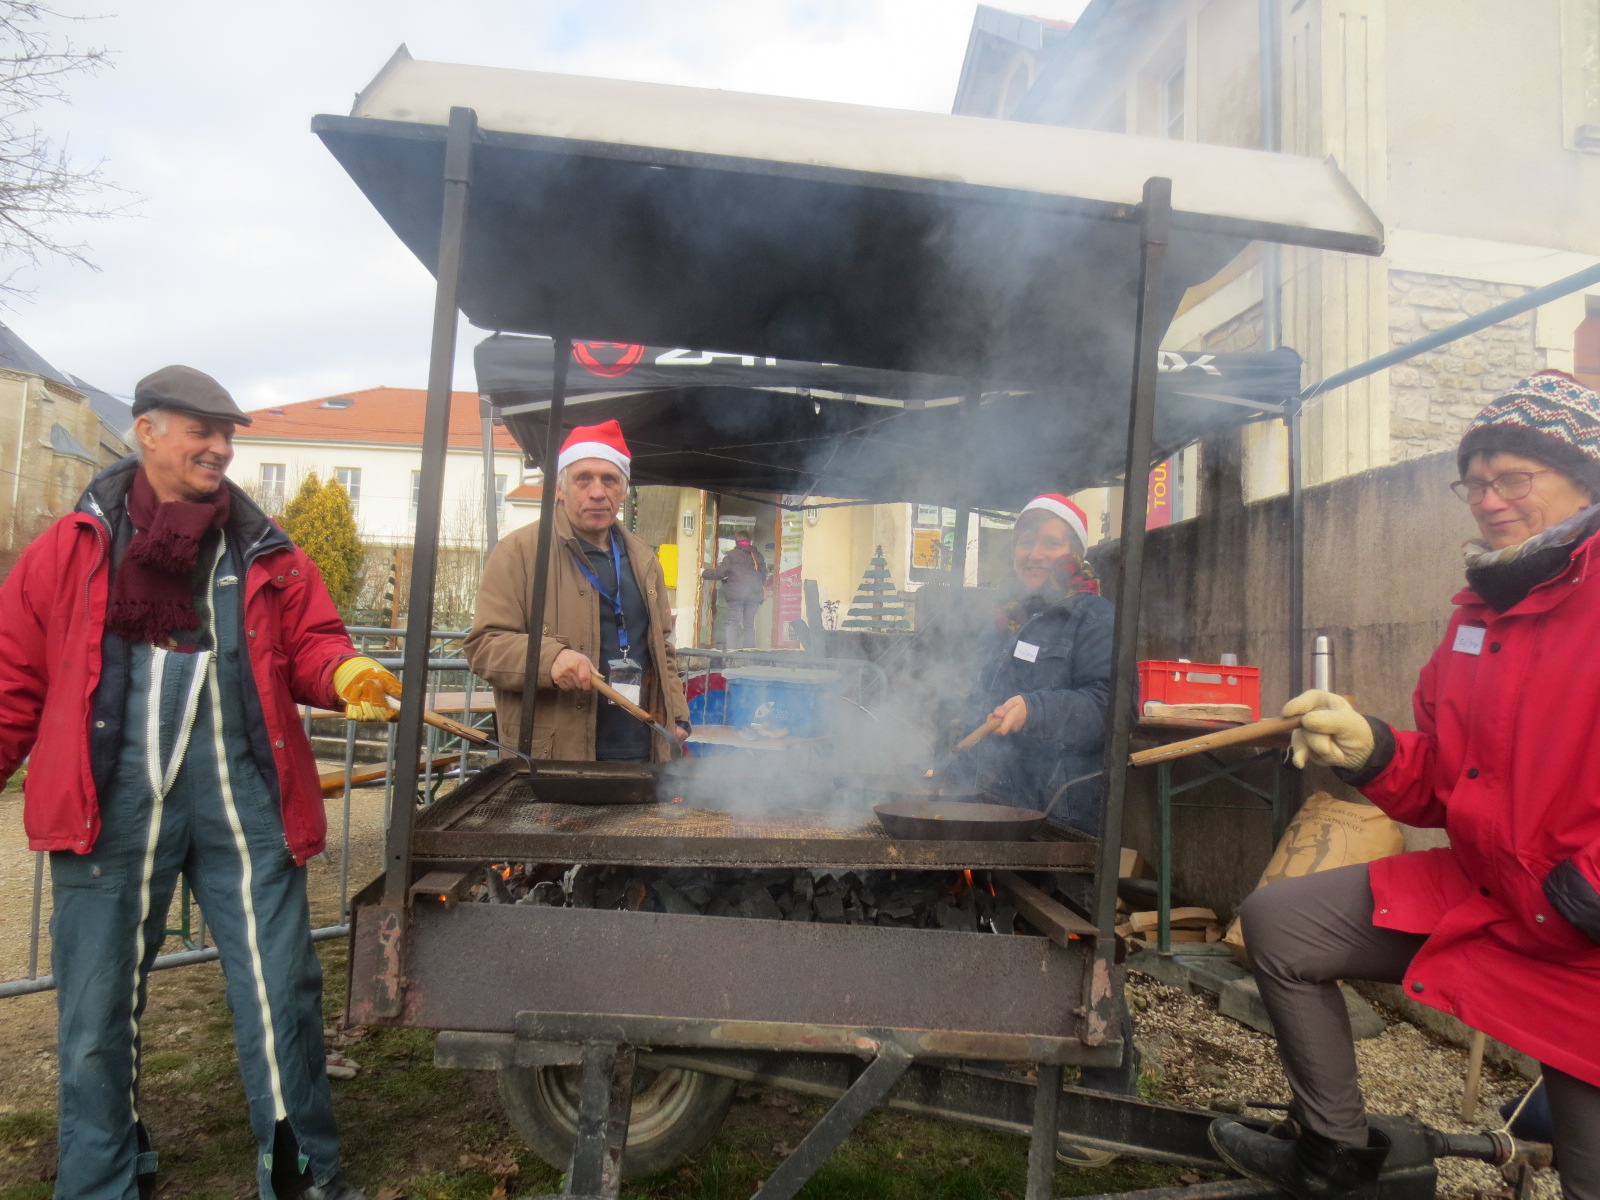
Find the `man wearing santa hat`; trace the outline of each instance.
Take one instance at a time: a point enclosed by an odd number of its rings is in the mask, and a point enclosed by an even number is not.
[[[616,522],[630,474],[630,455],[617,421],[574,428],[559,453],[553,533],[531,751],[534,757],[573,761],[648,761],[669,759],[672,748],[646,726],[593,690],[592,679],[599,676],[685,740],[690,732],[687,703],[671,639],[672,619],[662,570],[650,547]],[[515,740],[521,728],[529,617],[536,569],[538,524],[533,522],[503,537],[486,562],[465,652],[471,669],[494,688],[501,738]]]

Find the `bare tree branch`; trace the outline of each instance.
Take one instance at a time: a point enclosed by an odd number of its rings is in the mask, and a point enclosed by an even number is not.
[[[47,105],[69,102],[68,85],[75,78],[110,66],[109,52],[100,47],[79,47],[58,32],[59,23],[82,21],[36,0],[0,0],[0,273],[0,298],[24,296],[28,290],[17,282],[18,272],[51,256],[92,267],[85,244],[67,241],[59,231],[62,224],[83,220],[101,220],[126,212],[134,197],[108,180],[101,162],[86,163],[73,159],[66,144],[55,141],[35,124],[31,115]]]

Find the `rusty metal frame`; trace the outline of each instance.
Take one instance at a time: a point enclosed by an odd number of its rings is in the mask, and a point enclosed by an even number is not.
[[[1165,261],[1172,216],[1171,180],[1157,177],[1146,181],[1139,213],[1140,275],[1124,480],[1121,536],[1105,750],[1107,786],[1093,912],[1098,931],[1093,962],[1085,980],[1083,1004],[1089,1016],[1086,1040],[1095,1045],[1118,1027],[1124,998],[1112,978],[1117,942],[1114,932],[1122,829],[1127,794],[1129,749],[1138,706],[1137,642],[1142,591],[1147,497],[1145,482],[1150,464],[1160,341],[1164,331],[1159,302],[1165,283]]]
[[[381,968],[377,1012],[398,1013],[404,984],[404,954],[415,801],[409,773],[422,756],[425,689],[419,685],[426,677],[433,612],[437,556],[453,379],[459,300],[472,173],[473,147],[478,138],[476,114],[468,108],[452,108],[445,141],[443,199],[421,468],[402,680],[411,683],[402,696],[396,731],[396,780],[392,788],[385,851],[383,921],[389,933],[384,942],[387,952]]]
[[[1083,871],[1092,867],[1096,848],[1092,843],[1059,841],[974,843],[970,842],[905,841],[865,837],[769,838],[710,838],[678,839],[648,835],[637,836],[547,833],[419,831],[414,835],[413,852],[417,858],[438,861],[520,861],[652,866],[726,867],[755,869],[805,867],[840,869],[922,869],[926,870],[1003,869],[1038,871]]]
[[[383,906],[355,905],[349,974],[349,1010],[352,1021],[483,1032],[517,1033],[543,1041],[621,1041],[734,1048],[836,1051],[869,1041],[894,1041],[921,1058],[1054,1062],[1082,1066],[1116,1066],[1124,1052],[1120,1037],[1086,1045],[1084,1012],[1073,1004],[1076,988],[1090,961],[1090,942],[1057,944],[1047,938],[502,904],[457,904],[417,897],[406,934],[410,979],[399,1013],[384,1016],[376,1006],[387,990],[381,975],[396,930]],[[602,1026],[574,1009],[592,1010],[602,995],[613,1012]],[[702,964],[694,973],[665,968],[684,961]]]

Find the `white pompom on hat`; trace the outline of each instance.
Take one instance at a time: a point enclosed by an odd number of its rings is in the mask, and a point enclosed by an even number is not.
[[[631,456],[618,422],[613,419],[596,425],[575,427],[564,442],[558,456],[557,471],[563,471],[572,463],[586,459],[595,458],[611,462],[621,470],[625,478],[630,476]]]
[[[1089,545],[1086,516],[1074,502],[1064,495],[1052,493],[1038,496],[1029,501],[1019,513],[1019,522],[1022,515],[1030,511],[1038,510],[1047,512],[1064,520],[1079,540],[1080,547],[1087,549]]]

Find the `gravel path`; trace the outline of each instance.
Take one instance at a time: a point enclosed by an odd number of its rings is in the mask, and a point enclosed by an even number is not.
[[[1287,1103],[1290,1095],[1272,1039],[1219,1014],[1211,996],[1191,996],[1140,975],[1130,975],[1129,991],[1134,1009],[1135,1038],[1168,1100],[1205,1107],[1229,1106],[1255,1100]],[[1521,1095],[1528,1081],[1504,1068],[1486,1062],[1476,1121],[1470,1127],[1459,1120],[1467,1052],[1384,1010],[1389,1027],[1383,1035],[1356,1043],[1361,1082],[1372,1109],[1395,1115],[1409,1114],[1446,1132],[1498,1128],[1497,1108],[1506,1100]],[[1440,1161],[1440,1196],[1468,1198],[1474,1189],[1502,1186],[1498,1172],[1485,1164],[1450,1159]],[[1541,1200],[1559,1200],[1559,1188],[1553,1172],[1538,1172],[1533,1193]]]

